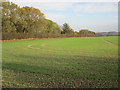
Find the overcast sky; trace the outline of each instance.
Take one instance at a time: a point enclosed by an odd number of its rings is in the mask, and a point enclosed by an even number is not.
[[[62,26],[62,24],[66,22],[67,23],[76,31],[79,31],[81,29],[88,29],[96,32],[113,31],[117,31],[118,29],[118,3],[116,2],[77,2],[58,2],[38,2],[37,0],[33,2],[30,1],[32,0],[27,0],[27,2],[25,2],[18,0],[10,0],[13,2],[17,4],[22,7],[24,6],[28,6],[33,7],[39,9],[40,9],[40,11],[44,13],[46,18],[50,19],[56,22],[61,26]]]

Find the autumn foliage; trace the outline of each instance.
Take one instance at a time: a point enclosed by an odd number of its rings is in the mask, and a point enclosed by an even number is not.
[[[66,23],[63,24],[62,28],[55,22],[51,20],[45,18],[44,13],[43,13],[38,9],[31,7],[26,6],[24,7],[20,7],[17,5],[11,2],[2,2],[2,32],[3,36],[2,39],[5,40],[12,39],[16,39],[33,38],[44,38],[55,37],[53,38],[60,37],[73,37],[78,36],[76,37],[83,36],[95,36],[95,33],[90,31],[87,31],[83,30],[79,32],[76,32]]]

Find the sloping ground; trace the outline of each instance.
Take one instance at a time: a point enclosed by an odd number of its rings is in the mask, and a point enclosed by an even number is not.
[[[118,48],[117,44],[118,40],[118,37],[83,37],[79,38],[68,38],[41,40],[31,40],[21,41],[3,42],[3,87],[34,87],[38,88],[51,87],[57,88],[56,87],[62,88],[63,87],[118,87],[118,74],[117,70],[118,66]]]

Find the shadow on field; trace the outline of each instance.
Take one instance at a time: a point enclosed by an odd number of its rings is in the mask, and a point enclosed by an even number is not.
[[[118,85],[117,76],[114,76],[118,73],[107,73],[105,74],[103,70],[103,72],[90,73],[88,69],[89,68],[83,67],[87,70],[85,72],[77,71],[71,71],[73,70],[66,71],[59,69],[47,67],[41,67],[28,65],[20,63],[3,63],[3,74],[4,75],[8,77],[6,78],[3,77],[4,80],[6,80],[6,79],[10,81],[8,85],[11,83],[14,81],[17,81],[17,83],[19,83],[25,85],[34,87],[55,87],[53,88],[60,87],[113,87],[118,87]],[[8,72],[9,74],[4,73],[6,72],[4,71],[9,70],[10,72]],[[11,71],[12,71],[13,73],[14,71],[14,76],[12,76]],[[12,87],[15,87],[15,83],[14,82]],[[16,87],[20,87],[23,85],[19,86],[19,85]],[[3,85],[7,85],[5,84],[3,83]],[[11,80],[13,79],[13,81],[12,81],[9,80]],[[71,67],[70,69],[72,69]],[[75,69],[77,69],[76,67]],[[103,75],[104,73],[105,75]]]
[[[78,56],[74,57],[72,56],[68,58],[69,57],[64,57],[48,56],[49,57],[41,56],[36,56],[19,55],[19,57],[17,56],[16,56],[17,58],[21,57],[22,61],[19,62],[15,61],[7,63],[8,62],[3,62],[3,70],[6,69],[25,72],[37,73],[52,76],[56,76],[73,77],[82,77],[96,79],[111,80],[116,80],[118,76],[118,67],[117,62],[119,61],[115,58],[106,58],[90,57]],[[108,78],[109,77],[111,78]]]
[[[17,81],[17,83],[25,83],[22,85],[28,85],[25,87],[29,86],[28,83],[30,83],[32,87],[74,87],[118,87],[118,80],[117,82],[118,76],[118,63],[117,65],[118,61],[117,58],[103,58],[83,56],[69,56],[60,57],[62,56],[55,57],[57,56],[51,55],[46,57],[44,54],[44,56],[21,55],[17,56],[14,56],[14,59],[18,58],[20,58],[20,62],[19,60],[13,60],[13,57],[10,62],[6,61],[3,61],[2,68],[3,66],[3,75],[4,75],[8,77],[6,78],[3,77],[3,79],[7,80],[10,82],[12,82],[12,80],[11,81],[7,78],[9,77],[12,79],[15,79],[15,81]],[[11,71],[13,71],[15,74],[15,78],[12,78],[14,77],[9,75],[11,75]],[[5,86],[7,84],[5,83],[2,84],[6,87],[9,87],[9,82],[8,84],[7,82],[8,86]],[[6,70],[10,71],[6,75]],[[15,83],[11,84],[14,85],[11,87],[15,87]],[[19,73],[20,74],[17,74],[15,73]]]

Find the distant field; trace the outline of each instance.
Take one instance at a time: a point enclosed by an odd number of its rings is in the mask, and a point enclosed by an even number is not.
[[[106,87],[110,88],[117,87],[118,87],[118,37],[116,36],[110,36],[106,37],[94,37],[62,38],[53,39],[39,40],[33,40],[17,41],[13,41],[3,42],[3,65],[2,63],[3,71],[3,87],[26,87],[43,88],[48,87],[52,88],[62,87],[60,88],[69,87],[89,87],[97,88]]]

